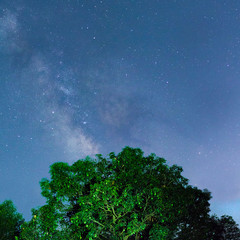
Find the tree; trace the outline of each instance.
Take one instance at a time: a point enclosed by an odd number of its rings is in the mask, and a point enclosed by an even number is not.
[[[206,188],[202,191],[187,184],[189,180],[181,176],[182,168],[176,165],[170,167],[165,164],[167,160],[157,157],[153,153],[146,157],[143,156],[143,150],[126,147],[116,156],[113,151],[109,155],[109,159],[103,158],[101,154],[96,154],[97,160],[88,157],[84,160],[78,160],[70,167],[68,163],[56,162],[50,166],[51,180],[44,178],[40,181],[42,194],[47,200],[45,205],[37,209],[32,209],[32,220],[24,225],[21,235],[21,240],[44,239],[67,239],[132,240],[145,239],[163,240],[182,239],[189,240],[210,239],[208,235],[210,227],[209,206],[210,193]]]
[[[208,222],[208,228],[209,232],[208,239],[215,240],[239,240],[240,238],[240,230],[238,227],[238,226],[231,216],[225,215],[221,216],[221,219],[219,219],[216,215],[212,215],[214,216],[211,216]]]
[[[232,240],[239,240],[240,238],[240,229],[238,228],[238,224],[236,224],[236,223],[231,216],[225,215],[223,215],[219,221],[224,228],[224,233],[225,239]]]
[[[58,231],[53,231],[56,230],[56,221],[57,217],[55,214],[51,205],[44,205],[44,206],[36,208],[37,209],[31,209],[33,218],[28,222],[24,222],[21,227],[21,232],[20,239],[25,240],[37,240],[41,239],[42,240],[57,239],[66,240],[71,238],[66,238],[66,233],[64,236],[62,232]]]
[[[18,213],[16,208],[11,200],[6,200],[1,204],[0,205],[0,240],[14,240],[16,235],[16,237],[18,237],[20,233],[20,226],[24,221],[22,214]]]
[[[210,209],[209,207],[210,205],[208,201],[211,199],[211,194],[206,188],[202,191],[195,187],[187,186],[185,190],[182,194],[183,194],[184,203],[187,210],[178,218],[178,226],[179,230],[176,237],[173,239],[182,240],[188,240],[208,239],[209,230],[207,225],[208,223]]]

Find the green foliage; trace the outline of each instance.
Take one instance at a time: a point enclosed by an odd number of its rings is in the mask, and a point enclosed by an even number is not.
[[[0,240],[15,240],[15,236],[18,237],[20,232],[20,226],[23,222],[24,220],[22,216],[22,214],[17,213],[17,212],[16,208],[11,200],[6,200],[1,204],[0,205]]]
[[[181,175],[183,169],[175,164],[171,168],[165,164],[167,160],[157,157],[153,153],[146,157],[143,156],[143,150],[126,147],[116,156],[112,151],[107,159],[103,158],[101,154],[96,154],[96,161],[88,157],[84,160],[78,160],[71,167],[67,163],[57,162],[50,166],[51,180],[44,178],[40,181],[42,195],[47,199],[46,204],[38,209],[32,209],[32,220],[22,225],[21,240],[38,239],[42,240],[69,239],[127,240],[140,239],[162,239],[168,240],[175,239],[182,240],[212,239],[209,234],[213,222],[209,216],[209,201],[211,197],[209,190],[203,191],[188,185],[188,180]],[[220,224],[227,224],[234,225],[231,219],[224,219]]]
[[[169,234],[169,229],[166,227],[159,224],[154,224],[150,231],[150,235],[149,240],[163,240],[167,239],[167,237]]]

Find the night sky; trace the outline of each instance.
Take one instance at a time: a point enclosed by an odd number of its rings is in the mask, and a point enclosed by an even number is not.
[[[202,0],[84,0],[0,0],[0,202],[10,198],[27,222],[31,217],[31,209],[45,204],[46,200],[41,194],[39,182],[43,177],[50,178],[49,169],[54,162],[67,162],[71,165],[79,159],[84,159],[87,155],[93,158],[99,153],[106,157],[111,152],[120,153],[125,146],[142,149],[145,157],[152,153],[166,159],[169,166],[176,164],[183,167],[182,175],[190,180],[188,183],[201,189],[207,188],[212,194],[210,210],[212,214],[232,216],[236,222],[240,225],[240,78],[240,1]]]

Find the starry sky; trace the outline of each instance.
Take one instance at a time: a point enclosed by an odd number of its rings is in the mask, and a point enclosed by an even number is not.
[[[79,159],[84,159],[87,155],[93,158],[99,153],[106,157],[111,152],[120,153],[125,146],[143,149],[145,157],[152,153],[166,159],[169,166],[176,164],[183,167],[182,175],[190,180],[188,183],[201,189],[207,188],[212,194],[210,210],[212,214],[233,216],[234,220],[240,225],[240,146],[240,6],[240,1],[206,0],[90,0],[43,0],[39,1],[25,0],[0,0],[0,7],[0,202],[10,198],[27,222],[31,217],[31,209],[45,204],[46,199],[42,197],[39,182],[43,177],[50,178],[49,169],[50,165],[60,161],[72,164]]]

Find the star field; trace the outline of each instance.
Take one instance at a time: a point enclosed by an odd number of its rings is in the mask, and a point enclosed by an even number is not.
[[[240,3],[236,1],[216,1],[168,0],[112,1],[104,0],[80,1],[57,1],[3,0],[0,4],[0,160],[0,202],[11,198],[26,220],[30,220],[31,208],[43,205],[45,200],[41,195],[39,181],[44,177],[49,178],[49,166],[58,161],[72,163],[89,155],[94,158],[98,152],[105,156],[111,152],[119,153],[125,146],[141,148],[146,155],[153,153],[166,159],[168,165],[176,164],[183,167],[183,176],[189,178],[190,184],[202,189],[206,188],[212,193],[211,210],[219,216],[230,215],[239,223],[240,195],[239,176],[240,134],[239,92],[240,88]]]

